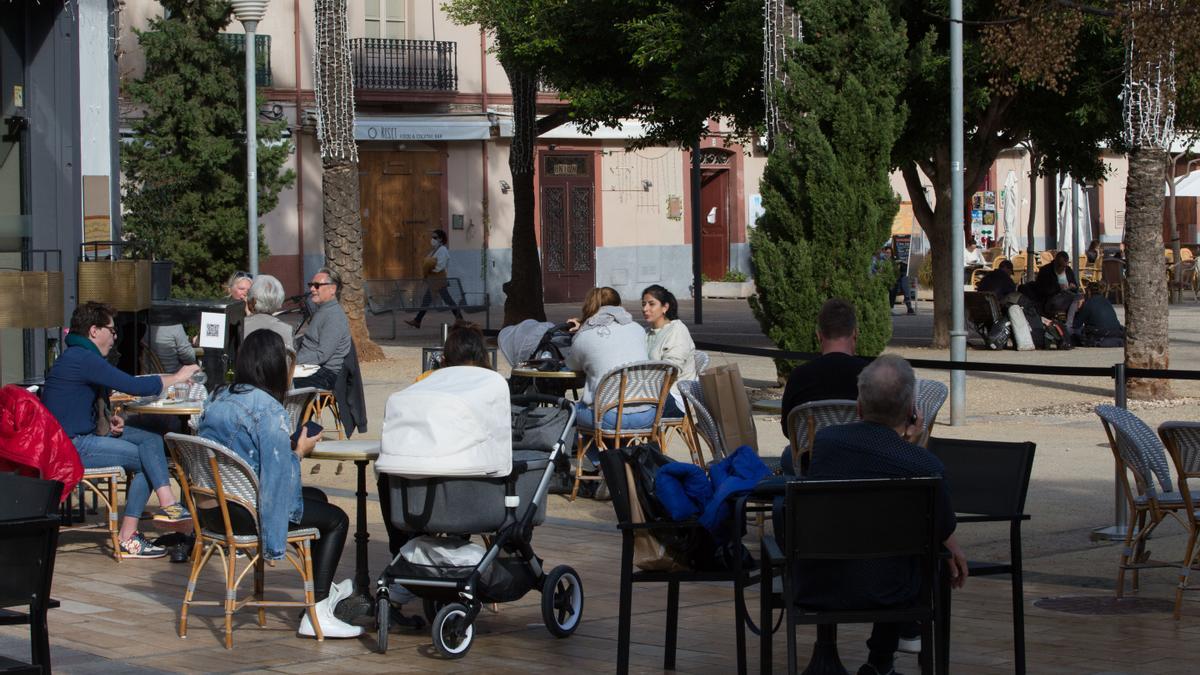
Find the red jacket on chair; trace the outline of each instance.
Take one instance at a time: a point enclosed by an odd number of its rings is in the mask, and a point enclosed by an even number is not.
[[[59,423],[35,395],[16,385],[6,385],[0,389],[0,471],[7,471],[34,477],[61,481],[64,486],[60,501],[79,483],[83,473],[83,467],[76,448]]]

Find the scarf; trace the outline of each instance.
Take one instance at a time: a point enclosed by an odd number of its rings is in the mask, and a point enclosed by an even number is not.
[[[98,347],[88,338],[82,335],[74,333],[68,333],[66,337],[66,343],[68,347],[82,347],[90,350],[98,356],[104,357],[100,353]]]

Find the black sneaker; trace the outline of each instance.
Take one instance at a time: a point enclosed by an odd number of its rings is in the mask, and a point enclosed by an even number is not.
[[[162,547],[156,546],[147,541],[142,533],[137,532],[128,540],[120,542],[120,557],[123,559],[154,559],[163,557],[167,555],[167,550]]]

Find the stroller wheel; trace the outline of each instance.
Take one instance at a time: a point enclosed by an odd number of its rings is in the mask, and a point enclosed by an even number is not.
[[[473,639],[473,626],[469,619],[469,609],[461,603],[451,603],[441,608],[434,619],[432,625],[432,637],[435,648],[447,658],[455,659],[460,658],[466,654],[470,647]]]
[[[582,615],[584,600],[582,583],[574,569],[565,565],[560,565],[552,570],[545,578],[543,585],[541,606],[544,623],[551,634],[559,638],[569,637],[576,630]]]
[[[442,601],[425,598],[422,601],[423,611],[425,618],[428,623],[432,624],[439,611],[446,603]]]
[[[388,636],[390,625],[390,617],[391,611],[389,595],[385,589],[381,589],[376,598],[377,642],[377,651],[381,654],[386,654],[388,647]]]

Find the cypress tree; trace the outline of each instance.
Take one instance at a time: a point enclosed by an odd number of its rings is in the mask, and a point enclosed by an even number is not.
[[[166,18],[151,19],[147,31],[135,31],[145,56],[146,70],[142,78],[124,83],[130,99],[143,115],[132,123],[134,138],[122,147],[124,229],[134,253],[175,262],[173,284],[177,293],[193,297],[220,296],[222,283],[234,270],[247,270],[245,101],[243,53],[217,38],[231,20],[231,6],[225,1],[161,0]],[[270,212],[277,205],[279,191],[294,182],[294,171],[280,171],[292,145],[281,137],[286,121],[262,122],[258,121],[258,215]],[[269,255],[259,223],[259,257]]]
[[[887,293],[896,276],[894,268],[871,274],[872,255],[886,242],[899,203],[889,182],[890,151],[905,121],[906,111],[895,102],[903,84],[906,38],[902,27],[879,0],[798,0],[793,3],[803,22],[803,37],[790,52],[786,68],[787,80],[777,91],[782,123],[760,185],[765,212],[749,239],[758,295],[749,301],[765,334],[783,350],[817,351],[816,320],[821,305],[829,298],[842,298],[856,306],[859,328],[858,353],[874,356],[884,349],[891,335],[891,319]],[[791,365],[780,361],[779,372],[787,372]]]

